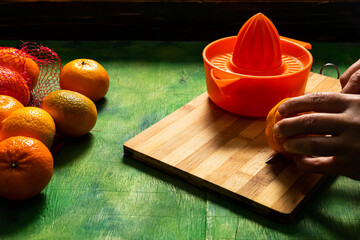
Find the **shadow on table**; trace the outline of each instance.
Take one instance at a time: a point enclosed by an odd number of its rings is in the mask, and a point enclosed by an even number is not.
[[[174,186],[174,187],[179,188],[182,190],[184,190],[190,194],[191,194],[200,198],[201,199],[206,200],[206,191],[202,190],[199,191],[199,188],[193,185],[179,179],[171,175],[167,174],[164,173],[156,168],[150,167],[148,165],[133,159],[132,158],[127,156],[123,156],[122,160],[124,164],[128,165],[140,171],[150,175],[157,178],[162,181]]]
[[[80,156],[88,149],[91,147],[93,138],[95,138],[91,132],[83,136],[74,138],[65,137],[60,135],[56,135],[53,144],[51,151],[54,157],[54,168],[64,166],[71,162],[75,160]]]
[[[108,102],[109,101],[105,98],[107,97],[105,97],[101,99],[95,102],[95,103],[97,110],[98,116],[99,114],[104,108]]]
[[[354,181],[353,183],[349,183],[351,180],[341,177],[343,181],[337,181],[336,186],[332,188],[330,185],[335,181],[335,177],[333,177],[328,181],[327,181],[314,198],[314,202],[310,203],[303,215],[310,215],[314,223],[319,228],[326,230],[329,236],[331,236],[335,239],[358,239],[360,234],[360,211],[359,207],[360,199],[360,190],[358,187],[359,182]],[[353,186],[356,189],[352,189]]]
[[[6,238],[6,236],[16,232],[21,231],[25,229],[30,225],[34,224],[41,214],[43,208],[45,208],[46,197],[44,194],[40,194],[28,200],[19,202],[15,201],[11,201],[1,198],[0,199],[0,239]]]
[[[275,231],[281,232],[286,235],[297,235],[301,232],[306,233],[307,229],[305,229],[307,224],[314,224],[308,228],[315,229],[320,226],[322,233],[325,229],[333,236],[353,238],[356,231],[359,233],[360,221],[343,221],[339,220],[340,216],[333,216],[327,215],[320,210],[324,197],[333,194],[333,189],[329,194],[329,189],[337,177],[328,177],[325,181],[302,207],[291,222],[285,224],[278,221],[254,212],[246,205],[239,203],[215,193],[200,188],[161,171],[155,168],[150,167],[146,164],[142,163],[127,156],[124,156],[122,160],[126,164],[165,182],[186,191],[190,194],[197,196],[205,201],[210,201],[220,206],[225,208],[238,215],[249,220],[257,223]],[[356,199],[360,197],[359,193],[352,193],[359,196],[354,196]],[[301,221],[308,221],[305,224]],[[338,195],[345,195],[338,193]],[[344,204],[346,201],[344,198]]]

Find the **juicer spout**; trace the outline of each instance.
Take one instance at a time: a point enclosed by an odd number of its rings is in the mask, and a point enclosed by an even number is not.
[[[243,25],[238,34],[231,61],[231,65],[232,71],[240,74],[265,76],[266,75],[274,75],[281,74],[284,69],[280,41],[280,37],[278,32],[272,21],[260,12],[252,17]]]

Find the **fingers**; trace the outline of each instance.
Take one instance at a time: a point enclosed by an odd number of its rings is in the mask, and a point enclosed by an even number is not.
[[[341,114],[313,113],[308,114],[286,118],[279,121],[274,127],[274,132],[277,137],[289,137],[299,135],[315,134],[324,135],[329,135],[336,136],[342,133],[346,129],[346,125],[341,120]]]
[[[340,82],[343,89],[345,86],[348,82],[351,76],[360,69],[360,58],[358,61],[353,64],[341,75],[340,80]]]
[[[298,155],[294,155],[293,158],[295,162],[298,169],[306,172],[310,172],[326,174],[339,174],[339,170],[337,162],[336,163],[337,159],[334,157],[314,157]]]
[[[312,93],[297,97],[292,98],[286,101],[280,105],[278,110],[280,114],[284,116],[284,117],[293,116],[300,113],[315,111],[316,112],[320,112],[339,113],[344,111],[347,107],[349,103],[345,94],[324,92],[318,92],[316,93]]]
[[[358,70],[350,76],[350,77],[341,91],[343,93],[360,93],[360,70]]]
[[[347,157],[314,157],[299,155],[293,155],[293,159],[296,164],[297,168],[302,171],[308,172],[319,173],[330,175],[341,175],[346,176],[352,178],[356,180],[360,180],[360,173],[359,175],[360,170],[359,166],[356,161],[357,159],[354,157],[349,158]]]
[[[342,146],[344,145],[340,142],[338,137],[324,136],[310,136],[306,137],[294,138],[289,139],[284,143],[284,147],[286,151],[290,153],[311,156],[336,156],[343,155],[346,150],[346,146]]]

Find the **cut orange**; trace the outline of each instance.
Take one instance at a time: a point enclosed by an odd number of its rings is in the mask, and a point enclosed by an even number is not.
[[[284,102],[290,98],[286,98],[282,100],[279,103],[273,107],[268,114],[266,119],[265,134],[266,139],[268,144],[274,151],[282,153],[286,155],[286,151],[283,146],[285,139],[283,138],[276,137],[276,136],[273,131],[275,124],[283,118],[279,112],[278,111],[279,106]]]

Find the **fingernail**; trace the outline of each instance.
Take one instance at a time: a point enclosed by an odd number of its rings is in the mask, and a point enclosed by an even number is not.
[[[283,146],[286,152],[287,151],[288,152],[289,151],[289,147],[287,143],[289,141],[285,141],[283,144]]]
[[[285,112],[285,108],[284,104],[281,104],[278,109],[278,111],[282,116]]]
[[[273,131],[276,137],[278,138],[282,136],[280,132],[278,124],[275,124],[274,129],[273,127]]]
[[[291,140],[288,140],[284,142],[283,145],[284,148],[286,152],[293,153],[299,153],[296,149],[296,147],[294,150],[294,145],[293,145]]]

